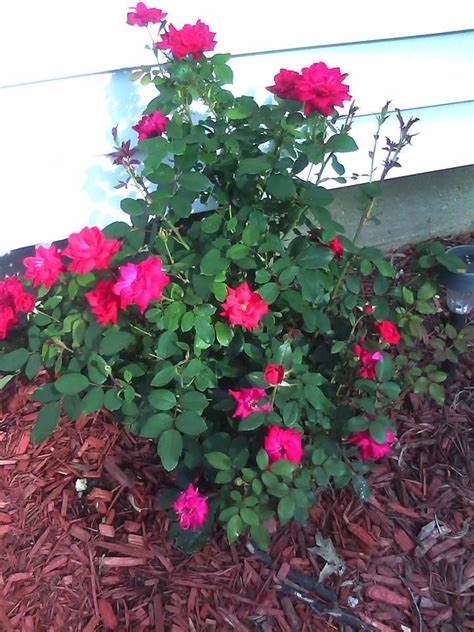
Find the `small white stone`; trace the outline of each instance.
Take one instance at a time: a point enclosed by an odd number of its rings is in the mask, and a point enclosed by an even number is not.
[[[83,478],[78,478],[80,479],[76,479],[75,486],[76,491],[80,494],[80,495],[87,490],[88,484],[87,479]]]
[[[358,605],[359,601],[356,597],[350,596],[349,596],[347,600],[347,605],[352,608],[356,607]]]

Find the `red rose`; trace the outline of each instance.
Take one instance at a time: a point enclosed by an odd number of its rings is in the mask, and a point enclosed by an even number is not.
[[[268,306],[258,293],[252,291],[246,281],[235,289],[227,287],[227,297],[225,301],[222,305],[222,311],[220,315],[226,317],[232,326],[239,325],[250,330],[257,328],[261,319],[268,311]]]
[[[2,305],[0,308],[0,341],[6,338],[11,328],[19,322],[17,316],[16,316],[12,307]]]
[[[341,243],[337,237],[334,237],[329,243],[329,247],[332,251],[333,252],[335,257],[338,258],[342,257],[344,253],[343,247]]]
[[[265,369],[264,374],[264,378],[268,384],[273,385],[273,386],[279,384],[283,381],[284,377],[285,369],[281,364],[277,366],[273,364],[269,364]]]
[[[364,462],[371,460],[377,460],[391,452],[391,445],[396,439],[392,432],[386,430],[386,441],[382,444],[377,443],[372,437],[369,430],[365,430],[357,433],[354,433],[348,441],[348,443],[356,445],[361,449],[361,457]]]
[[[31,257],[24,257],[23,262],[26,269],[25,278],[32,280],[32,287],[35,288],[42,284],[48,289],[55,283],[60,273],[63,271],[64,267],[56,247],[53,245],[48,248],[41,246],[37,246],[35,250],[35,256]]]
[[[170,25],[169,32],[162,35],[162,40],[156,43],[156,47],[160,49],[169,49],[175,59],[183,59],[186,55],[190,54],[198,61],[203,52],[214,50],[216,43],[214,39],[215,33],[209,31],[209,27],[205,24],[198,20],[195,25],[186,24],[182,29],[178,30],[172,25]]]
[[[138,123],[138,124],[132,127],[138,134],[138,138],[139,142],[162,135],[165,130],[166,126],[169,121],[169,118],[165,116],[158,110],[151,114],[143,116]]]
[[[87,226],[78,233],[74,233],[69,237],[67,246],[64,250],[63,254],[72,260],[67,269],[75,272],[79,274],[85,274],[93,270],[107,269],[111,258],[120,248],[120,242],[114,239],[106,239],[100,229],[96,227],[88,228]]]
[[[275,85],[267,87],[267,90],[271,92],[280,98],[296,100],[300,100],[300,93],[298,85],[298,82],[300,78],[300,74],[294,70],[281,69],[279,73],[274,77]]]
[[[118,296],[113,292],[114,282],[113,278],[108,280],[99,280],[95,289],[85,294],[85,297],[92,309],[92,313],[96,315],[98,323],[104,326],[111,322],[116,325],[120,300]]]
[[[270,402],[258,403],[267,395],[264,389],[256,387],[252,387],[250,388],[242,388],[240,391],[228,390],[229,394],[234,398],[237,403],[237,406],[233,414],[233,417],[244,419],[253,413],[266,411],[270,409]]]
[[[400,340],[400,333],[395,325],[388,321],[384,320],[379,323],[374,323],[374,327],[378,330],[380,334],[385,341],[390,344],[398,344]]]
[[[358,376],[365,379],[375,379],[376,375],[375,369],[378,361],[382,358],[382,354],[378,351],[373,352],[365,349],[359,344],[355,344],[354,347],[354,353],[360,362],[360,367],[358,370]]]
[[[32,311],[35,305],[35,295],[25,292],[23,285],[17,276],[5,278],[4,287],[10,297],[9,305],[12,307],[15,312],[28,313]]]
[[[119,268],[119,276],[118,280],[114,285],[113,291],[120,298],[120,302],[122,309],[133,304],[137,305],[143,314],[146,310],[151,300],[159,300],[163,289],[169,282],[169,277],[163,272],[161,259],[158,257],[149,257],[137,265],[132,263],[129,263]]]
[[[351,98],[348,92],[349,87],[341,82],[347,77],[347,73],[342,75],[339,68],[328,68],[324,62],[314,63],[309,68],[303,68],[298,85],[300,96],[300,100],[304,101],[304,113],[308,114],[314,111],[318,112],[324,116],[328,116],[332,114],[335,106],[342,106],[344,101]]]
[[[284,429],[277,426],[271,426],[264,440],[264,448],[268,455],[270,464],[277,461],[285,459],[297,464],[299,464],[303,455],[302,440],[302,433],[292,429]]]
[[[157,23],[163,21],[167,14],[159,9],[153,8],[147,8],[143,2],[139,2],[136,6],[135,11],[127,13],[127,23],[130,25],[136,25],[140,27],[146,27],[150,23]]]

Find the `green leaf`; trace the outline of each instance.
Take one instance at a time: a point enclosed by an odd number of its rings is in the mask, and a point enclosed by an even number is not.
[[[255,158],[245,158],[240,161],[239,166],[237,173],[237,177],[244,175],[254,175],[265,172],[271,167],[271,163],[269,157],[265,155]]]
[[[371,494],[370,487],[366,479],[361,475],[355,475],[352,479],[352,485],[355,491],[358,496],[363,502],[367,502]]]
[[[26,366],[24,370],[26,376],[30,381],[35,377],[41,365],[41,357],[39,353],[34,353],[29,356]]]
[[[390,286],[390,284],[385,277],[380,274],[378,274],[375,279],[373,283],[373,289],[375,294],[378,295],[382,295],[386,293]]]
[[[206,190],[211,187],[211,183],[208,178],[204,174],[197,172],[185,172],[180,176],[179,180],[179,184],[186,189],[196,192],[201,192]]]
[[[336,153],[351,152],[356,151],[358,147],[354,139],[346,134],[334,134],[325,144],[325,151],[328,153],[332,152]]]
[[[432,382],[429,386],[428,390],[429,394],[438,405],[443,405],[445,400],[445,393],[443,387],[436,383]]]
[[[350,418],[345,425],[348,432],[353,433],[362,431],[367,429],[369,425],[369,422],[368,418],[362,415],[361,415]]]
[[[202,274],[206,276],[214,276],[226,270],[229,265],[229,261],[221,256],[221,252],[216,249],[212,249],[202,258],[200,268]]]
[[[260,550],[268,551],[270,544],[270,538],[268,530],[264,525],[253,525],[250,529],[250,535],[252,539]]]
[[[246,257],[249,253],[249,247],[244,244],[233,244],[226,252],[226,256],[233,261],[237,261]]]
[[[199,435],[207,430],[207,425],[205,419],[197,413],[193,411],[189,410],[184,412],[177,416],[176,423],[176,427],[183,433],[189,435]]]
[[[281,498],[278,504],[278,516],[281,524],[283,525],[289,522],[293,516],[296,507],[294,499],[290,496],[286,496]]]
[[[121,408],[123,402],[118,396],[118,391],[117,387],[112,389],[108,389],[105,395],[104,400],[104,405],[106,409],[112,412],[116,411]]]
[[[149,417],[140,429],[140,436],[147,438],[154,439],[158,438],[164,431],[169,430],[172,426],[173,421],[171,415],[166,413],[158,413]]]
[[[123,212],[133,217],[139,216],[147,213],[147,206],[145,200],[139,200],[128,198],[121,201],[120,206]]]
[[[65,413],[71,421],[75,421],[83,414],[82,407],[82,401],[78,394],[68,395],[64,396],[63,401],[63,407]]]
[[[295,257],[295,262],[302,267],[311,270],[325,267],[333,258],[333,254],[330,249],[310,244]]]
[[[29,357],[29,354],[27,350],[23,348],[22,348],[0,355],[0,371],[7,372],[12,372],[19,370],[27,361]]]
[[[372,422],[369,426],[369,430],[372,437],[377,443],[382,444],[386,442],[386,437],[387,423],[384,421],[376,421],[378,420]]]
[[[229,345],[232,340],[234,335],[232,329],[228,323],[220,321],[216,323],[215,328],[216,337],[220,345],[225,347],[229,346]]]
[[[120,352],[132,344],[135,339],[133,335],[127,332],[117,331],[112,331],[107,333],[101,341],[99,347],[100,354],[105,355],[112,355]]]
[[[42,407],[40,410],[35,424],[32,431],[32,439],[33,445],[38,445],[46,438],[52,434],[56,428],[60,419],[61,405],[59,402],[52,402]]]
[[[90,414],[97,411],[101,410],[104,404],[104,392],[102,388],[98,386],[91,388],[85,395],[82,400],[81,406],[83,414]]]
[[[430,299],[437,293],[438,289],[434,283],[427,281],[420,287],[417,293],[419,299],[426,300]]]
[[[180,397],[179,402],[180,406],[185,410],[198,412],[201,413],[208,405],[208,400],[204,394],[194,390],[183,393]]]
[[[258,515],[252,510],[247,507],[242,507],[240,510],[240,515],[243,521],[250,526],[257,526],[260,522]]]
[[[298,469],[298,465],[288,460],[283,459],[272,463],[270,471],[284,478],[291,478],[295,470]]]
[[[90,381],[96,384],[103,384],[107,379],[110,374],[111,370],[107,363],[100,355],[94,353],[89,356],[87,363],[87,368],[88,376]]]
[[[201,221],[201,229],[204,233],[208,234],[212,234],[216,232],[220,229],[222,222],[222,218],[219,214],[215,213],[211,213]]]
[[[406,304],[410,305],[414,303],[414,295],[412,291],[408,288],[403,286],[402,291],[402,297]]]
[[[265,414],[260,412],[252,413],[245,418],[240,421],[239,426],[239,431],[249,431],[254,430],[262,425],[265,421]]]
[[[33,392],[32,397],[35,401],[46,404],[61,399],[61,395],[56,389],[54,383],[50,383],[42,386],[38,388]]]
[[[267,452],[262,448],[260,448],[256,456],[256,463],[260,470],[265,471],[267,470],[268,465],[269,461]]]
[[[155,408],[159,410],[169,410],[173,408],[176,404],[176,397],[172,391],[166,389],[152,390],[149,395],[149,401],[151,405]]]
[[[86,389],[89,385],[89,381],[87,377],[79,373],[70,373],[61,376],[55,383],[55,388],[61,393],[66,395],[69,394],[76,394]]]
[[[399,385],[393,382],[387,382],[380,384],[379,389],[382,393],[391,399],[395,400],[399,397],[401,389]]]
[[[241,534],[245,532],[246,528],[243,522],[241,516],[237,515],[232,516],[227,524],[227,528],[226,528],[228,540],[231,544],[236,541]]]
[[[230,457],[226,454],[222,452],[217,451],[213,451],[206,454],[205,456],[210,465],[214,468],[218,470],[227,470],[231,469],[232,465]]]
[[[328,411],[332,409],[333,405],[324,394],[321,389],[313,385],[309,384],[304,387],[304,394],[307,400],[315,410]]]
[[[177,465],[183,449],[183,442],[182,435],[176,429],[169,429],[164,431],[159,440],[157,451],[161,459],[162,464],[166,471],[172,471]]]
[[[381,382],[387,382],[392,378],[393,374],[393,363],[392,358],[388,354],[384,353],[381,358],[376,364],[375,368],[377,379]]]
[[[170,382],[176,375],[176,368],[173,364],[165,367],[156,373],[152,381],[151,382],[151,386],[156,387],[164,386]]]
[[[296,187],[291,177],[287,175],[275,174],[277,175],[272,175],[268,178],[266,187],[267,193],[280,200],[287,200],[293,198],[296,194]]]
[[[263,300],[268,304],[272,304],[278,297],[279,293],[279,286],[275,283],[268,283],[258,288],[258,293]]]
[[[12,375],[6,375],[2,377],[0,377],[0,390],[1,390],[16,376]]]

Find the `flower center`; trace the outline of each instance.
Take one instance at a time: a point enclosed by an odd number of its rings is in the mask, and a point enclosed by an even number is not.
[[[248,303],[241,303],[239,306],[242,312],[243,311],[247,311],[248,307]]]

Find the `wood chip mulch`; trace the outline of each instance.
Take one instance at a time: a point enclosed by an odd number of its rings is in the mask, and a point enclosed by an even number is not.
[[[210,631],[323,631],[360,629],[381,631],[474,631],[473,483],[474,361],[473,353],[462,360],[447,405],[441,409],[410,396],[395,420],[400,444],[391,457],[377,466],[371,478],[373,494],[365,506],[348,490],[323,492],[304,529],[293,524],[274,533],[270,555],[275,563],[271,569],[257,554],[250,554],[243,543],[229,547],[219,530],[203,551],[186,557],[168,543],[169,520],[156,504],[157,493],[167,486],[151,442],[132,436],[102,413],[82,418],[73,425],[65,419],[51,439],[33,448],[30,436],[38,405],[29,398],[35,386],[18,382],[4,388],[0,409],[0,630],[30,632],[126,630],[165,632]],[[316,533],[332,541],[344,569],[341,575],[331,575],[322,583],[337,592],[338,604],[328,604],[288,579],[298,573],[316,581],[326,561],[307,550],[315,545]],[[296,597],[295,593],[325,609],[323,617]],[[357,619],[353,628],[339,618],[340,611]],[[84,478],[88,488],[81,497],[75,488]]]

